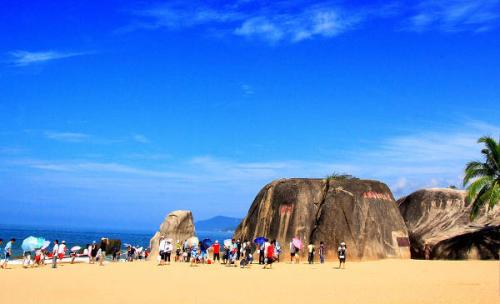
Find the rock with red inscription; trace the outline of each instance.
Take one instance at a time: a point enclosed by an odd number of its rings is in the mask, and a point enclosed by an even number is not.
[[[470,207],[465,201],[466,192],[461,190],[447,189],[422,189],[398,200],[399,208],[408,228],[411,244],[411,252],[412,258],[425,258],[426,248],[430,259],[499,259],[500,241],[500,210],[499,205],[488,212],[484,207],[474,221],[469,221]]]
[[[345,242],[347,246],[347,257],[358,260],[363,259],[376,259],[392,257],[401,258],[410,258],[408,235],[406,227],[390,190],[385,184],[377,181],[348,178],[308,179],[293,178],[274,181],[264,187],[255,198],[246,216],[235,231],[235,238],[243,240],[252,240],[260,236],[278,240],[285,253],[289,252],[289,244],[293,237],[300,238],[305,246],[311,241],[318,248],[320,241],[324,242],[327,250],[327,259],[337,259],[337,249],[340,242]],[[300,254],[304,255],[306,250],[302,249]]]

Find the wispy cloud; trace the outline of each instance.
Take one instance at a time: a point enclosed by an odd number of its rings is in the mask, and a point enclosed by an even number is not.
[[[241,87],[241,89],[244,95],[247,96],[253,95],[255,93],[254,90],[253,86],[252,86],[248,84],[242,84]]]
[[[89,54],[88,52],[71,52],[49,51],[40,51],[36,52],[20,50],[16,50],[9,53],[10,57],[10,63],[15,66],[19,66],[19,67],[42,63],[56,60],[61,59],[79,56]]]
[[[134,160],[131,165],[129,158],[111,162],[106,161],[78,159],[66,160],[50,160],[21,158],[10,155],[0,158],[2,172],[23,172],[23,176],[50,181],[54,187],[74,189],[94,189],[100,193],[130,191],[144,198],[151,196],[160,197],[166,192],[195,194],[222,192],[229,196],[244,195],[241,199],[250,201],[257,191],[266,183],[278,178],[303,177],[324,177],[333,172],[347,173],[363,178],[380,180],[388,184],[398,198],[422,187],[446,187],[450,185],[460,186],[466,162],[480,158],[480,145],[475,141],[483,135],[500,137],[500,126],[476,121],[469,121],[459,125],[452,125],[433,132],[422,131],[388,138],[377,143],[369,144],[369,148],[352,150],[347,158],[316,161],[308,160],[268,160],[257,162],[228,159],[209,155],[194,157],[189,159],[155,158],[153,166],[148,162]]]
[[[84,133],[70,132],[45,131],[47,132],[44,132],[44,136],[49,139],[58,141],[67,142],[82,142],[87,140],[90,139],[90,135]]]
[[[139,143],[145,144],[150,143],[150,140],[145,136],[141,134],[133,134],[132,137],[133,140]]]
[[[135,20],[120,30],[124,31],[164,29],[172,31],[195,27],[202,27],[219,37],[231,35],[261,40],[274,44],[284,41],[294,43],[318,37],[331,38],[359,28],[370,20],[388,20],[393,23],[395,29],[400,29],[403,23],[411,31],[437,30],[446,32],[461,31],[488,31],[498,26],[500,14],[500,0],[422,0],[409,3],[401,1],[384,2],[380,1],[365,5],[359,4],[355,6],[347,2],[326,0],[312,3],[307,1],[282,1],[260,2],[246,1],[208,2],[196,1],[171,1],[142,8],[134,11]]]
[[[317,7],[293,14],[284,14],[252,17],[244,21],[234,32],[237,35],[249,37],[258,37],[273,43],[283,40],[294,42],[298,42],[304,40],[314,38],[315,36],[332,37],[343,33],[354,28],[362,19],[362,15],[358,15],[346,13],[337,8],[329,7]]]
[[[431,30],[437,30],[445,32],[474,31],[478,32],[490,30],[497,26],[500,19],[500,0],[442,0],[440,1],[430,0],[418,2],[409,18],[408,29],[419,32]]]
[[[235,1],[224,4],[212,5],[206,2],[198,2],[175,1],[163,4],[151,6],[140,10],[135,11],[136,20],[121,30],[130,31],[141,29],[159,29],[178,30],[202,25],[218,32],[219,36],[227,34],[261,39],[268,42],[273,43],[281,41],[298,42],[318,36],[327,37],[332,37],[352,29],[366,16],[363,10],[349,11],[340,7],[333,1],[325,1],[315,4],[310,4],[302,2],[287,2],[279,1],[266,3],[262,2],[257,4],[244,1]]]

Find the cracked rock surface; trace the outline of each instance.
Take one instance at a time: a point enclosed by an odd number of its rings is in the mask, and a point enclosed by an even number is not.
[[[300,238],[306,247],[311,240],[318,248],[320,241],[324,241],[327,251],[327,259],[336,259],[336,250],[340,242],[346,242],[348,247],[348,258],[357,260],[364,259],[376,259],[393,257],[402,258],[410,258],[407,230],[390,190],[386,185],[378,181],[353,179],[316,179],[294,178],[274,181],[267,185],[258,193],[249,210],[247,215],[242,221],[235,232],[235,237],[244,240],[252,240],[259,236],[275,239],[280,243],[284,252],[288,253],[290,240],[295,236]]]
[[[500,247],[500,219],[498,206],[489,212],[484,208],[472,223],[469,218],[470,206],[465,201],[465,191],[452,189],[422,189],[398,200],[399,208],[408,228],[410,237],[412,258],[424,258],[424,247],[426,243],[430,246],[432,259],[498,259]]]

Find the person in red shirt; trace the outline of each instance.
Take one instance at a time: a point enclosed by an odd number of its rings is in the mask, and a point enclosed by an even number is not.
[[[212,244],[213,254],[213,260],[215,264],[216,259],[220,264],[220,245],[217,239],[213,245]]]
[[[264,265],[264,269],[266,269],[268,265],[270,270],[272,267],[272,263],[274,262],[275,256],[275,248],[276,240],[272,240],[271,244],[267,247],[266,258],[266,264]]]

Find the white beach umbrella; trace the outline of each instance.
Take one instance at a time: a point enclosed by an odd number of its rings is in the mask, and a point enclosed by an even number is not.
[[[41,247],[42,250],[43,248],[43,250],[49,247],[51,242],[47,240],[45,241],[44,241]]]
[[[188,245],[191,246],[197,246],[199,242],[199,239],[196,237],[194,236],[190,238],[187,241]]]

